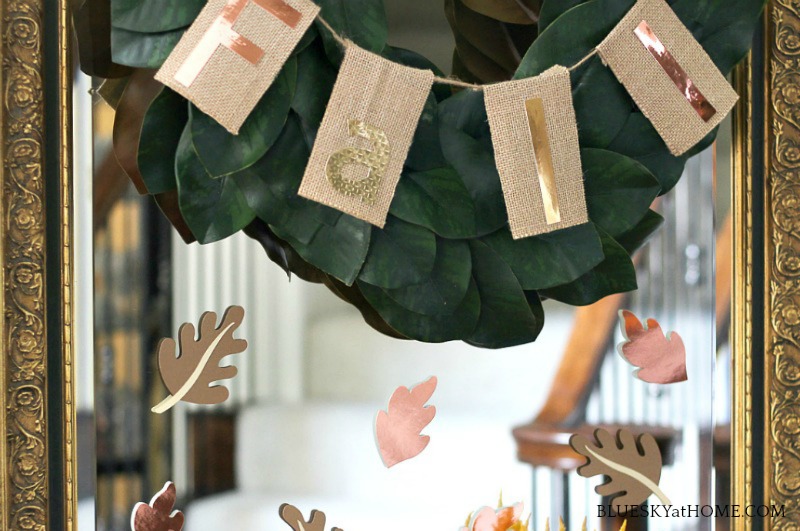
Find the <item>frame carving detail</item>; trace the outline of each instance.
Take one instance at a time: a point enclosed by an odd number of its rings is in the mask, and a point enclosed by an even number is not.
[[[765,220],[766,264],[765,330],[766,426],[765,471],[766,503],[785,507],[785,518],[773,518],[765,527],[773,529],[796,529],[800,522],[800,11],[795,1],[778,0],[770,6],[772,32],[768,42],[768,98],[766,124],[767,140],[765,192],[766,210]]]
[[[2,401],[4,442],[2,461],[4,472],[0,521],[5,529],[45,529],[47,524],[48,477],[46,406],[46,341],[44,277],[45,265],[45,223],[43,165],[44,156],[43,7],[41,0],[10,0],[3,8],[2,48],[3,198],[3,335],[4,358],[0,368],[4,390]]]

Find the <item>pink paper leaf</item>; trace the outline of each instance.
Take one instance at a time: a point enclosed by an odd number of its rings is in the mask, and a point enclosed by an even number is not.
[[[399,387],[393,394],[389,402],[388,412],[379,410],[376,421],[377,442],[382,459],[386,467],[389,468],[403,461],[419,455],[428,445],[430,438],[420,433],[434,418],[436,411],[435,406],[424,406],[435,391],[438,381],[435,376],[409,390],[403,386]]]
[[[665,336],[658,322],[654,319],[647,319],[647,326],[643,326],[639,319],[632,312],[622,309],[619,313],[620,319],[620,327],[626,341],[620,344],[618,348],[621,355],[630,363],[639,368],[634,372],[634,376],[643,381],[650,383],[667,384],[685,381],[688,379],[686,368],[686,352],[684,344],[680,336],[675,332],[671,332]]]

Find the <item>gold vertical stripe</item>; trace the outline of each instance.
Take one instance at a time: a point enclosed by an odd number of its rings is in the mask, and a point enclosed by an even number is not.
[[[533,98],[525,100],[525,105],[535,157],[537,174],[543,202],[547,224],[553,224],[561,221],[556,181],[553,165],[550,143],[546,123],[543,102],[542,98]]]

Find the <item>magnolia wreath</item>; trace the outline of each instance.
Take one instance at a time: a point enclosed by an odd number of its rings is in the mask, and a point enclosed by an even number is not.
[[[533,342],[545,324],[541,299],[549,298],[573,305],[588,305],[610,294],[631,291],[637,287],[631,256],[664,221],[650,206],[656,197],[669,192],[681,175],[686,159],[711,144],[714,132],[683,156],[674,157],[611,71],[595,56],[583,61],[632,7],[635,0],[445,0],[445,9],[456,40],[453,68],[456,77],[475,84],[536,76],[554,65],[572,66],[571,83],[578,127],[589,223],[535,237],[512,240],[494,157],[483,97],[479,91],[436,83],[428,97],[384,229],[296,195],[344,53],[327,26],[313,23],[236,137],[176,93],[152,81],[152,69],[159,67],[204,6],[205,0],[112,0],[111,28],[113,62],[132,69],[100,89],[117,107],[116,155],[143,192],[151,193],[184,238],[208,244],[243,230],[262,244],[271,260],[303,280],[320,283],[359,309],[367,323],[387,335],[429,342],[458,340],[489,349]],[[671,0],[669,5],[725,75],[747,54],[763,5],[761,0]],[[388,33],[383,0],[316,0],[326,23],[359,46],[400,64],[442,72],[422,55],[387,44]],[[140,109],[144,91],[148,107]]]

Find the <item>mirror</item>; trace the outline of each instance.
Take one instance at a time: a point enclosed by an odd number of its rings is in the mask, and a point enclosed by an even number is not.
[[[735,148],[732,119],[722,122],[716,143],[689,159],[679,184],[651,205],[665,223],[634,256],[639,290],[576,309],[553,300],[544,301],[547,322],[536,342],[493,352],[456,342],[435,345],[389,338],[368,327],[357,310],[331,294],[324,286],[288,278],[266,256],[261,244],[242,233],[210,245],[185,244],[152,198],[138,194],[114,155],[114,110],[100,95],[114,101],[113,88],[78,73],[74,89],[75,196],[93,209],[75,209],[76,273],[83,289],[76,295],[76,315],[95,317],[77,321],[79,529],[129,530],[133,505],[147,501],[169,481],[174,481],[188,531],[225,529],[272,530],[287,528],[279,517],[279,506],[290,502],[307,515],[313,508],[325,512],[329,526],[349,530],[457,529],[479,507],[523,502],[533,530],[563,519],[566,529],[619,529],[626,519],[628,529],[728,529],[731,523],[712,508],[730,504],[731,476],[730,321],[732,225],[730,196]],[[206,310],[221,314],[230,306],[242,306],[246,314],[235,335],[248,341],[247,350],[224,360],[239,371],[226,385],[231,395],[220,405],[177,404],[163,415],[150,412],[169,393],[160,379],[156,353],[161,338],[177,338],[182,323],[196,324]],[[590,435],[597,426],[653,435],[664,462],[659,484],[665,498],[650,497],[647,518],[622,509],[594,491],[602,477],[584,478],[575,469],[585,461],[568,445],[571,434]],[[387,470],[375,441],[375,419],[399,386],[413,387],[436,375],[437,387],[427,403],[436,407],[435,419],[422,431],[431,441],[419,455]],[[688,381],[663,385],[640,382],[617,350],[624,341],[619,315],[623,308],[679,334],[686,348]],[[386,1],[392,43],[424,54],[449,74],[454,39],[444,14],[420,0]],[[691,508],[680,516],[666,515],[666,505]]]

